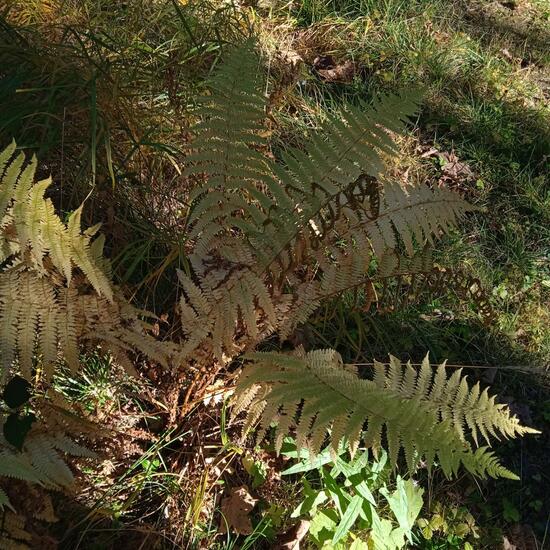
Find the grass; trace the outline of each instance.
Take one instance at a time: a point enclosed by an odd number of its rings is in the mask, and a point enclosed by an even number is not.
[[[131,289],[144,306],[166,314],[174,297],[174,267],[186,266],[185,226],[187,181],[180,174],[197,94],[226,46],[256,30],[268,63],[274,153],[300,140],[343,101],[369,101],[376,94],[421,85],[426,97],[416,128],[403,142],[403,160],[395,170],[436,186],[445,173],[445,161],[438,154],[453,153],[474,175],[454,177],[449,182],[484,210],[469,219],[462,232],[449,237],[439,252],[442,265],[460,266],[466,275],[480,279],[496,316],[489,325],[482,323],[475,299],[451,296],[445,289],[423,294],[405,308],[376,315],[354,307],[349,296],[326,307],[303,329],[305,343],[336,346],[348,361],[365,362],[391,354],[419,361],[428,350],[433,361],[504,368],[494,371],[471,367],[472,377],[493,377],[504,397],[527,409],[536,428],[548,428],[548,389],[542,376],[550,363],[550,52],[550,11],[545,0],[486,3],[478,0],[306,0],[288,3],[259,1],[253,8],[235,3],[131,0],[127,2],[59,0],[50,9],[27,14],[24,27],[11,11],[0,23],[0,146],[15,136],[23,147],[40,155],[48,170],[60,175],[54,198],[59,208],[68,213],[87,196],[87,223],[103,221],[118,282]],[[265,524],[247,539],[232,537],[214,543],[216,498],[225,485],[247,480],[221,421],[220,408],[197,404],[198,415],[182,417],[177,433],[165,430],[166,411],[155,389],[134,388],[103,357],[91,356],[79,377],[63,376],[59,388],[90,415],[104,415],[112,425],[123,421],[146,434],[114,465],[114,473],[90,471],[87,478],[96,489],[75,512],[77,526],[64,535],[67,547],[98,548],[135,536],[135,548],[156,541],[169,547],[190,539],[213,548],[253,547]],[[549,442],[543,438],[502,448],[513,467],[526,470],[526,482],[514,486],[502,481],[477,488],[462,479],[461,494],[490,539],[510,531],[512,505],[524,523],[531,523],[540,540],[548,539],[544,513],[549,507],[545,463]],[[337,63],[350,59],[359,67],[354,78],[346,82],[325,82],[313,69],[315,57],[331,55]],[[454,489],[437,478],[431,487],[444,501]],[[151,391],[155,401],[135,397]]]

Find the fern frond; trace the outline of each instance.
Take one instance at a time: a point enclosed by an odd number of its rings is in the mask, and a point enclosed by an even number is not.
[[[431,189],[424,185],[414,186],[403,185],[396,182],[386,182],[383,187],[383,195],[379,215],[368,223],[362,225],[372,243],[372,247],[377,257],[381,257],[388,249],[393,250],[397,248],[397,237],[403,242],[408,255],[413,255],[415,251],[415,243],[420,247],[426,242],[433,244],[433,240],[457,225],[458,221],[463,214],[477,209],[446,188]],[[352,233],[360,228],[352,224],[348,230]]]
[[[110,282],[101,268],[94,261],[90,247],[90,235],[81,232],[81,215],[83,206],[82,205],[70,215],[67,226],[67,234],[70,241],[72,259],[75,265],[80,268],[96,291],[100,295],[105,295],[110,302],[113,298],[113,293]]]
[[[8,451],[0,452],[0,477],[7,477],[27,481],[34,483],[41,483],[41,478],[36,472],[27,458],[10,453]]]
[[[92,451],[86,447],[77,443],[63,433],[58,433],[53,436],[52,441],[53,446],[58,450],[68,455],[81,458],[88,458],[93,459],[98,457],[97,453]]]
[[[36,159],[26,163],[23,155],[14,156],[16,148],[13,143],[0,154],[0,245],[3,267],[0,273],[0,345],[3,375],[17,363],[24,377],[31,379],[36,356],[40,359],[39,365],[49,381],[59,353],[74,371],[79,367],[79,357],[82,346],[101,342],[102,336],[113,349],[136,350],[166,366],[175,354],[175,346],[159,342],[148,333],[141,319],[142,313],[130,306],[111,284],[109,263],[103,254],[104,237],[97,235],[99,224],[81,231],[81,207],[74,211],[65,225],[57,214],[51,201],[44,196],[51,180],[45,180],[35,183]]]
[[[35,470],[39,472],[41,477],[48,485],[60,487],[70,487],[74,482],[74,475],[70,469],[55,450],[55,440],[45,434],[40,434],[28,438],[25,442],[24,449]]]
[[[335,450],[343,440],[353,448],[360,441],[376,450],[386,441],[390,461],[395,468],[401,448],[410,470],[414,469],[423,456],[430,468],[437,459],[446,475],[455,475],[460,464],[476,475],[502,475],[505,471],[487,451],[473,450],[465,435],[466,428],[475,439],[476,431],[509,437],[535,431],[524,427],[501,405],[495,404],[494,399],[481,396],[475,386],[472,390],[458,371],[449,378],[441,365],[434,376],[427,359],[418,373],[409,365],[404,366],[395,358],[391,358],[389,367],[376,362],[373,379],[362,379],[345,367],[339,354],[333,350],[316,350],[301,358],[275,353],[255,353],[248,356],[252,363],[246,367],[237,385],[236,401],[239,408],[243,409],[243,402],[260,420],[261,436],[270,424],[286,418],[276,435],[279,445],[282,440],[281,430],[288,431],[291,426],[296,430],[296,440],[308,445],[313,454],[317,454],[328,432],[333,429],[332,445]]]
[[[248,208],[248,202],[240,200],[240,193],[249,193],[253,196],[260,197],[255,183],[273,179],[267,161],[255,148],[265,144],[265,139],[260,136],[264,121],[266,100],[262,92],[259,59],[254,50],[252,42],[248,41],[231,51],[223,65],[223,70],[218,71],[208,83],[209,93],[205,95],[197,112],[200,120],[193,128],[195,136],[185,173],[189,175],[201,174],[207,181],[192,192],[193,206],[189,223],[195,226],[192,231],[193,237],[202,232],[201,238],[224,232],[228,226],[219,224],[219,219],[229,219],[235,211],[242,207]]]
[[[266,268],[270,266],[285,250],[293,247],[296,240],[306,230],[313,230],[314,238],[319,238],[319,227],[323,236],[327,234],[326,226],[331,227],[342,214],[344,208],[355,206],[360,195],[369,212],[377,203],[377,189],[372,178],[379,178],[383,172],[384,164],[381,154],[395,155],[396,149],[389,132],[402,131],[408,118],[418,110],[420,95],[412,91],[406,94],[380,98],[371,106],[363,105],[359,108],[347,105],[336,114],[330,115],[322,127],[305,146],[304,150],[291,150],[282,156],[286,169],[274,168],[283,188],[290,196],[295,208],[294,217],[296,223],[288,225],[283,215],[283,223],[278,223],[277,217],[281,215],[280,209],[273,208],[263,226],[273,225],[285,235],[275,246],[271,245]],[[254,240],[262,240],[259,235],[254,235]]]
[[[1,511],[6,507],[10,507],[13,511],[13,508],[6,493],[0,488],[0,511]]]
[[[0,478],[12,478],[52,488],[70,487],[74,481],[74,477],[71,471],[58,453],[56,449],[69,455],[87,458],[95,458],[96,455],[84,447],[77,444],[64,434],[58,433],[49,434],[43,433],[37,433],[33,430],[27,435],[22,452],[17,451],[11,448],[1,436],[0,439]],[[0,511],[6,506],[11,507],[6,494],[0,488]]]
[[[270,292],[263,281],[250,269],[241,264],[240,269],[226,271],[222,269],[217,276],[211,272],[202,279],[200,289],[191,279],[180,271],[178,275],[185,292],[180,301],[180,315],[183,331],[189,336],[181,349],[180,359],[184,361],[200,344],[207,343],[220,361],[224,353],[229,356],[234,354],[234,343],[239,333],[246,334],[255,342],[259,333],[271,329],[277,325],[277,316]],[[223,247],[218,250],[223,252]]]
[[[366,286],[372,287],[373,282],[384,282],[389,279],[406,275],[411,276],[429,273],[433,270],[431,251],[427,249],[420,252],[411,258],[389,251],[374,264],[373,255],[368,245],[358,239],[356,243],[351,243],[349,247],[335,250],[330,258],[324,258],[319,263],[315,278],[297,285],[293,298],[285,312],[284,318],[278,327],[279,336],[283,340],[287,339],[296,327],[307,320],[322,303],[334,298],[347,291]]]
[[[16,450],[0,434],[0,478],[13,478],[53,488],[68,488],[74,483],[74,477],[72,471],[67,465],[61,454],[82,458],[97,458],[96,454],[71,438],[67,434],[75,431],[80,434],[85,432],[85,424],[90,422],[73,414],[71,416],[76,419],[71,426],[59,414],[46,406],[46,402],[38,401],[37,405],[40,410],[40,419],[26,436],[23,446],[22,451]],[[0,418],[0,429],[5,419]]]
[[[70,284],[73,269],[78,268],[84,273],[97,293],[104,295],[111,301],[113,295],[111,284],[100,265],[95,261],[90,248],[92,234],[81,232],[80,222],[82,206],[70,215],[67,226],[58,218],[50,201],[43,196],[51,182],[51,178],[34,184],[37,161],[33,158],[26,166],[23,153],[13,158],[14,146],[11,145],[3,152],[1,162],[5,167],[0,184],[0,212],[5,213],[9,209],[9,222],[0,233],[0,240],[18,243],[14,253],[20,252],[20,257],[25,257],[25,251],[29,251],[32,268],[42,267],[46,253],[54,265]]]

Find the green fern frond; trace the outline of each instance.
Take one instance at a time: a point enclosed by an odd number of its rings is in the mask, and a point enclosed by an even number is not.
[[[373,185],[373,178],[380,178],[384,170],[384,160],[382,155],[395,155],[397,151],[390,133],[403,130],[408,118],[418,110],[420,95],[416,90],[405,94],[380,98],[372,106],[362,105],[358,108],[347,104],[334,115],[330,115],[322,127],[306,144],[303,151],[297,149],[286,152],[282,159],[285,168],[274,166],[274,171],[294,207],[294,223],[289,225],[285,219],[277,222],[283,208],[287,212],[287,206],[283,204],[273,208],[263,226],[268,227],[267,239],[261,239],[260,235],[254,235],[254,246],[270,245],[265,268],[269,267],[286,250],[293,247],[295,241],[306,230],[313,233],[313,238],[318,238],[319,227],[326,226],[329,219],[329,227],[333,225],[343,212],[342,205],[354,206],[356,193],[362,198],[363,208],[371,210],[377,200],[377,189],[363,196],[365,184]],[[273,242],[274,232],[284,234]],[[322,230],[322,236],[326,235],[328,231]]]
[[[519,425],[519,421],[484,392],[480,395],[478,385],[471,389],[459,371],[448,378],[444,366],[440,366],[434,375],[427,358],[419,372],[391,357],[389,367],[376,362],[372,379],[362,379],[345,367],[339,354],[333,350],[316,350],[300,358],[276,353],[256,353],[248,356],[252,363],[245,368],[236,390],[235,410],[249,410],[248,417],[254,417],[249,426],[259,419],[259,438],[263,436],[270,425],[276,422],[275,437],[278,447],[291,427],[295,430],[298,447],[308,445],[313,455],[318,453],[328,432],[332,431],[331,444],[335,451],[343,440],[354,449],[360,441],[377,451],[385,441],[391,463],[395,468],[401,448],[410,470],[414,470],[422,457],[430,467],[437,461],[447,476],[455,475],[461,463],[475,475],[502,475],[506,472],[486,450],[472,451],[472,445],[465,436],[465,429],[474,439],[477,432],[512,437],[535,431]]]
[[[405,96],[388,96],[374,102],[371,107],[346,105],[339,113],[332,115],[305,146],[304,150],[292,149],[283,154],[282,165],[271,161],[253,148],[266,143],[261,137],[266,101],[258,85],[261,81],[258,57],[251,42],[247,42],[231,54],[210,83],[211,94],[199,111],[202,120],[195,127],[196,136],[192,146],[197,152],[188,156],[187,174],[202,174],[208,180],[192,194],[191,237],[211,243],[214,237],[234,227],[240,228],[249,240],[264,268],[268,268],[310,230],[313,222],[321,225],[333,206],[352,201],[357,188],[361,189],[366,181],[365,174],[378,178],[383,169],[382,154],[395,154],[396,150],[389,133],[401,130],[408,117],[417,111],[419,94],[411,92]]]
[[[449,421],[462,441],[466,440],[466,430],[478,446],[478,434],[481,434],[488,444],[491,436],[497,439],[500,434],[504,437],[514,437],[534,432],[529,428],[521,426],[516,416],[510,416],[509,408],[495,402],[496,396],[489,396],[487,388],[482,391],[478,382],[471,388],[467,381],[467,377],[462,375],[462,369],[457,369],[450,376],[445,364],[440,365],[434,373],[427,356],[423,361],[420,371],[416,371],[410,364],[402,365],[397,358],[390,356],[389,368],[378,362],[374,363],[375,374],[373,380],[380,389],[388,389],[407,399],[420,400],[427,403],[436,412],[439,422]]]
[[[494,453],[485,446],[476,449],[474,452],[463,455],[463,461],[467,469],[480,477],[505,478],[513,480],[519,480],[520,478],[515,474],[501,465]]]
[[[461,215],[473,208],[448,190],[401,186],[384,178],[384,158],[398,153],[391,134],[402,130],[408,118],[417,111],[420,97],[417,91],[377,99],[372,106],[344,106],[341,111],[332,115],[301,149],[290,149],[282,155],[281,163],[273,162],[252,147],[264,144],[260,135],[266,102],[257,87],[259,80],[259,59],[249,42],[232,53],[211,82],[212,93],[201,110],[193,147],[200,152],[189,156],[188,174],[201,173],[206,181],[193,196],[189,237],[195,241],[195,254],[206,260],[214,250],[223,234],[241,235],[255,258],[255,270],[259,276],[267,275],[281,287],[286,277],[305,263],[322,261],[322,255],[333,254],[337,243],[358,241],[365,257],[361,263],[368,266],[367,251],[379,258],[404,246],[410,257],[455,224]],[[239,257],[236,253],[232,260],[238,263]]]
[[[429,189],[426,185],[412,186],[407,186],[391,182],[386,182],[383,188],[383,198],[379,215],[371,222],[364,225],[375,253],[379,258],[387,249],[397,249],[396,237],[400,238],[403,243],[408,254],[413,256],[415,249],[414,243],[421,246],[427,241],[432,244],[434,239],[442,232],[446,233],[451,228],[456,226],[458,221],[463,214],[477,209],[446,188]],[[352,225],[349,232],[359,229]]]

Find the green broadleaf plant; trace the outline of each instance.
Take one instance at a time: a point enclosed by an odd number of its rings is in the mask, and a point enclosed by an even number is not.
[[[297,449],[292,440],[286,439],[282,455],[298,458],[297,463],[285,470],[284,475],[301,474],[305,476],[317,473],[318,478],[309,482],[307,477],[302,478],[303,490],[305,497],[294,511],[291,517],[310,516],[311,522],[310,537],[316,544],[325,548],[348,548],[352,544],[359,548],[369,548],[373,550],[384,550],[405,547],[405,539],[412,541],[412,529],[423,505],[423,491],[411,480],[397,476],[394,490],[388,488],[390,470],[386,453],[382,452],[378,460],[373,460],[366,449],[359,450],[354,457],[342,450],[336,454],[329,446],[316,455],[311,455],[307,449]],[[380,517],[382,508],[378,495],[382,495],[389,505],[392,515]],[[368,531],[368,539],[363,535]]]

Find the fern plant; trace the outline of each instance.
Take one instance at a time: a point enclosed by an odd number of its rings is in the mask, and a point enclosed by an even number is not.
[[[424,247],[454,226],[461,215],[474,209],[450,190],[408,186],[393,181],[384,174],[384,158],[397,152],[391,134],[402,130],[408,117],[416,112],[419,96],[416,92],[380,99],[371,107],[348,106],[328,119],[303,148],[286,150],[279,164],[258,152],[266,144],[262,134],[266,103],[258,77],[259,60],[249,43],[234,52],[211,82],[210,91],[199,110],[200,122],[196,125],[186,174],[201,178],[193,193],[188,236],[193,242],[192,264],[197,282],[182,274],[184,295],[181,306],[184,331],[193,334],[182,355],[186,357],[202,342],[208,344],[218,358],[233,355],[235,336],[244,334],[254,344],[269,332],[277,331],[284,340],[300,322],[304,322],[322,301],[334,295],[396,274],[429,271],[433,267]],[[199,334],[193,327],[200,323]],[[304,274],[304,266],[313,268]]]
[[[7,506],[13,509],[6,493],[2,488],[1,483],[9,478],[21,480],[50,488],[70,488],[74,483],[73,473],[64,460],[62,454],[83,458],[96,458],[96,454],[85,447],[75,442],[74,438],[85,433],[90,433],[90,425],[96,436],[101,431],[99,427],[72,413],[64,405],[61,396],[53,391],[49,397],[33,396],[30,384],[20,377],[15,376],[6,386],[3,393],[3,408],[7,409],[4,413],[0,413],[0,510]]]
[[[0,273],[0,344],[2,367],[0,381],[12,367],[17,366],[25,378],[31,379],[33,366],[39,365],[46,377],[50,380],[56,362],[63,357],[72,369],[78,368],[80,346],[99,343],[133,372],[132,364],[126,352],[136,349],[167,366],[172,349],[168,344],[161,344],[148,333],[149,325],[140,319],[141,313],[130,305],[111,283],[109,262],[103,256],[104,235],[96,236],[100,225],[81,231],[82,206],[70,215],[66,224],[57,216],[52,201],[44,196],[51,183],[50,179],[35,182],[36,158],[27,163],[24,153],[16,154],[16,146],[14,142],[0,154],[0,259],[2,267]]]
[[[260,153],[267,145],[263,135],[266,102],[259,70],[260,60],[250,42],[233,51],[212,81],[199,110],[185,174],[199,182],[191,196],[188,237],[192,246],[191,264],[193,273],[179,274],[183,290],[180,308],[184,339],[179,359],[189,363],[213,356],[221,366],[275,332],[283,340],[325,300],[362,285],[372,292],[376,283],[397,276],[434,273],[430,250],[434,242],[456,225],[462,216],[475,208],[447,189],[407,185],[394,180],[385,169],[388,159],[398,154],[392,135],[402,130],[419,105],[419,94],[413,91],[376,100],[373,105],[347,106],[329,118],[301,149],[288,148],[277,162]],[[401,449],[411,470],[423,459],[430,467],[437,461],[448,476],[455,474],[461,463],[474,474],[513,477],[486,447],[478,447],[478,435],[511,437],[533,431],[520,426],[518,420],[477,385],[471,388],[458,370],[449,379],[443,366],[434,374],[426,360],[419,373],[391,358],[389,371],[377,363],[373,379],[362,379],[343,365],[335,350],[317,350],[301,356],[251,354],[237,387],[235,413],[246,411],[245,431],[258,423],[260,440],[275,422],[277,446],[289,431],[295,430],[298,445],[308,446],[316,454],[328,435],[335,448],[343,441],[355,448],[361,440],[367,447],[379,448],[384,440],[394,467]]]
[[[75,480],[74,475],[64,459],[64,455],[80,458],[97,458],[97,455],[86,447],[77,443],[63,431],[49,433],[45,425],[39,424],[26,438],[22,451],[15,450],[0,434],[0,481],[4,478],[10,478],[22,480],[31,483],[35,483],[48,488],[61,489],[69,489],[73,487]],[[4,490],[0,487],[0,510],[7,506],[12,507]],[[0,419],[0,429],[4,421]]]
[[[128,352],[139,351],[162,365],[194,369],[197,378],[208,368],[217,372],[244,351],[252,351],[270,334],[286,339],[322,302],[348,290],[365,286],[368,292],[387,278],[434,272],[430,246],[473,207],[446,189],[407,185],[393,180],[384,167],[387,159],[398,152],[392,136],[403,129],[407,119],[417,109],[419,98],[416,92],[378,99],[373,106],[347,107],[329,118],[302,149],[289,148],[277,162],[260,152],[268,145],[262,135],[266,101],[262,94],[261,63],[250,42],[232,52],[210,83],[210,90],[200,106],[185,174],[198,183],[191,195],[187,237],[190,253],[190,271],[179,273],[182,291],[179,307],[183,337],[177,344],[157,341],[148,331],[150,327],[112,284],[98,225],[81,231],[81,207],[63,224],[45,194],[50,181],[34,182],[36,161],[27,162],[12,143],[0,156],[0,343],[4,373],[17,368],[27,378],[43,370],[48,380],[59,357],[77,369],[80,346],[99,343],[132,371]],[[299,443],[318,451],[329,429],[333,446],[345,441],[353,447],[360,441],[376,449],[385,441],[394,467],[401,447],[410,469],[422,458],[430,465],[437,461],[449,476],[462,464],[476,475],[511,475],[485,447],[477,447],[477,436],[516,436],[529,431],[476,385],[471,390],[459,372],[448,379],[441,367],[434,377],[427,365],[419,373],[392,360],[388,373],[379,364],[372,379],[361,379],[342,364],[334,350],[318,350],[302,356],[253,356],[238,385],[236,411],[247,409],[249,427],[260,421],[260,438],[274,420],[278,425],[277,439],[290,430],[296,430]],[[320,396],[331,396],[323,408]]]

